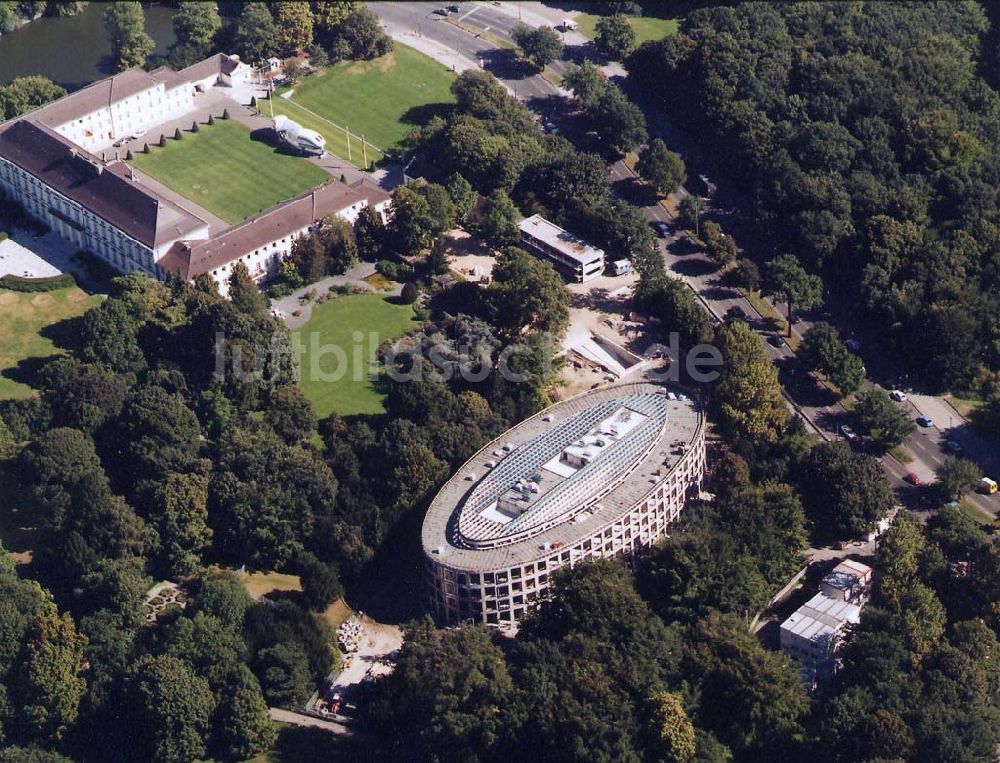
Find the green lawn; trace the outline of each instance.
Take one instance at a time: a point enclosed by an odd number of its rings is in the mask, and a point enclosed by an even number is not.
[[[47,327],[65,319],[78,316],[101,301],[101,297],[88,295],[78,288],[74,287],[43,293],[22,293],[0,289],[0,398],[25,398],[34,393],[31,387],[8,376],[21,362],[36,358],[41,358],[61,353],[50,338],[42,336],[42,331]]]
[[[201,125],[198,133],[184,132],[181,142],[168,138],[166,147],[151,145],[151,154],[136,153],[133,162],[136,167],[228,222],[234,223],[329,180],[331,175],[300,157],[280,153],[274,145],[251,138],[249,129],[234,120],[217,120],[213,126]]]
[[[349,147],[347,133],[343,130],[335,127],[329,122],[288,99],[275,97],[270,105],[265,101],[258,104],[261,114],[271,119],[272,112],[275,116],[282,114],[292,119],[307,128],[319,132],[326,140],[326,147],[329,152],[350,162],[359,168],[366,169],[365,157],[368,164],[379,161],[383,155],[372,145],[363,145],[361,137],[354,133],[353,126]]]
[[[677,32],[680,19],[674,18],[662,18],[647,16],[640,17],[629,17],[629,22],[636,34],[636,46],[644,42],[661,39]],[[580,13],[575,19],[580,33],[593,40],[596,36],[596,23],[602,16],[589,13]]]
[[[440,105],[455,102],[449,86],[456,75],[442,65],[414,49],[397,42],[391,54],[369,62],[345,62],[329,67],[322,73],[305,78],[295,86],[291,100],[356,135],[363,135],[380,149],[389,150],[399,143],[413,126],[426,123],[439,109]],[[326,125],[322,127],[314,121],[306,126],[320,131],[327,138],[331,152],[346,158],[335,145],[332,133],[343,133]],[[281,110],[282,98],[274,97],[275,112]],[[352,151],[361,149],[359,145],[352,144]]]
[[[333,412],[343,415],[380,413],[384,411],[383,398],[371,376],[376,370],[376,350],[382,342],[396,338],[417,326],[412,306],[398,304],[377,293],[338,297],[316,306],[309,321],[298,333],[304,351],[301,364],[301,386],[319,416],[324,417]],[[355,342],[355,332],[361,332],[361,342]]]

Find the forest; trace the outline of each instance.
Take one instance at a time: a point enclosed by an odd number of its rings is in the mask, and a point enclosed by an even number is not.
[[[698,9],[686,17],[679,34],[640,46],[627,61],[631,78],[703,141],[751,200],[756,231],[775,255],[791,253],[845,303],[858,306],[857,324],[868,326],[881,352],[897,360],[932,390],[958,390],[986,396],[996,392],[1000,367],[1000,204],[997,188],[1000,175],[1000,102],[996,89],[996,37],[983,5],[971,1],[946,3],[751,3]]]

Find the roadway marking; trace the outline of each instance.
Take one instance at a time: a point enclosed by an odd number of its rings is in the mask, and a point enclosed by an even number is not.
[[[478,10],[480,6],[474,5],[471,10],[470,10],[459,18],[458,21],[463,21],[474,13]]]

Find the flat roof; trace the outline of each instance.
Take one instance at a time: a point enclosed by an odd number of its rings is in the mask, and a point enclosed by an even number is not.
[[[582,265],[591,263],[604,257],[604,251],[593,246],[584,240],[572,234],[537,214],[520,221],[518,226],[521,231],[554,248],[567,257],[577,261]]]
[[[859,623],[861,608],[857,605],[818,593],[786,619],[780,626],[782,630],[809,640],[818,640],[832,637],[847,623]]]
[[[528,562],[552,552],[543,550],[544,543],[570,545],[591,536],[626,513],[647,496],[684,456],[672,453],[679,445],[690,446],[701,433],[703,414],[698,402],[681,393],[671,400],[665,387],[643,381],[595,390],[557,404],[530,417],[485,446],[454,474],[433,499],[423,523],[422,538],[424,553],[450,567],[473,571],[499,569]],[[608,434],[599,454],[596,440],[619,420],[626,411],[635,424],[613,441]],[[529,497],[522,513],[516,499],[526,489]],[[573,465],[589,449],[592,457],[584,466]],[[514,507],[500,504],[513,489]],[[538,493],[532,493],[531,485],[538,485]]]

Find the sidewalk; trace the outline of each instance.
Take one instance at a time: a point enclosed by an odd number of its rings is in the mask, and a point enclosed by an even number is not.
[[[470,69],[480,69],[479,63],[459,54],[453,50],[433,40],[418,35],[411,30],[396,28],[383,20],[389,36],[398,41],[423,53],[459,74]]]

